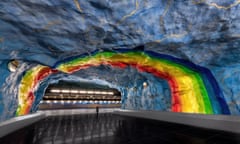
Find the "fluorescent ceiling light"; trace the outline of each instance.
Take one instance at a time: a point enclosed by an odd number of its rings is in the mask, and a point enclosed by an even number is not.
[[[95,94],[101,94],[101,92],[99,91],[95,91]]]
[[[86,94],[87,92],[83,90],[80,90],[79,93]]]
[[[113,95],[115,93],[113,92],[107,92],[108,95]]]
[[[108,94],[108,92],[104,91],[102,91],[101,94]]]
[[[88,94],[93,94],[95,92],[93,91],[87,91]]]
[[[60,91],[63,93],[69,93],[70,91],[71,90],[63,89]]]
[[[78,93],[78,90],[72,90],[69,92],[74,93]]]
[[[55,93],[60,93],[60,90],[58,89],[51,89],[50,92]]]

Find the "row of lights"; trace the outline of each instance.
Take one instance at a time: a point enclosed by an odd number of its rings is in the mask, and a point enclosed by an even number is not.
[[[40,101],[41,104],[60,104],[58,103],[65,104],[119,104],[122,102],[120,101],[91,101],[93,100],[87,101],[88,100],[73,101],[68,100],[66,101],[62,100],[60,101],[54,100],[52,101],[49,100],[45,101]]]
[[[73,90],[63,89],[51,89],[50,92],[55,93],[71,93],[78,94],[76,93],[85,94],[95,94],[110,95],[114,95],[114,92],[104,91],[99,91],[85,90],[77,90],[71,89]]]
[[[60,99],[104,99],[108,100],[115,99],[120,99],[120,97],[114,96],[110,97],[109,95],[109,97],[103,96],[81,96],[77,95],[71,96],[55,96],[48,95],[44,96],[44,98],[49,99],[49,98]]]

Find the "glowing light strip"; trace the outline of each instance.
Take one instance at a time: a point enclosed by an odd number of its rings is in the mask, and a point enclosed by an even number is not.
[[[149,51],[141,52],[125,50],[119,50],[115,52],[95,52],[92,56],[86,55],[71,58],[64,61],[56,64],[56,68],[60,71],[68,73],[72,73],[76,71],[94,66],[105,65],[116,67],[124,68],[129,65],[136,68],[140,71],[151,73],[156,76],[166,80],[169,84],[171,90],[172,100],[172,112],[188,112],[195,113],[216,114],[220,113],[229,114],[229,109],[215,80],[210,71],[204,68],[195,65],[189,62],[165,55],[157,54]],[[36,85],[44,78],[45,78],[50,74],[56,72],[47,67],[42,66],[38,66],[26,72],[21,82],[19,92],[19,106],[17,111],[17,115],[25,114],[29,112],[34,99],[34,90],[36,89]],[[206,84],[208,85],[206,88]]]
[[[72,104],[77,104],[75,103],[80,104],[84,103],[91,104],[101,104],[105,103],[114,104],[119,104],[122,102],[118,100],[119,101],[115,100],[109,101],[105,101],[105,102],[101,100],[102,101],[97,100],[93,101],[94,100],[83,100],[85,101],[77,100],[60,100],[62,101],[56,100],[48,100],[44,101],[40,101],[41,104],[67,104],[65,103]]]
[[[102,91],[88,90],[84,90],[70,89],[59,89],[53,88],[55,89],[51,89],[50,92],[55,93],[74,93],[89,94],[101,94],[110,95],[114,95],[114,92],[110,91],[104,91],[100,90]]]

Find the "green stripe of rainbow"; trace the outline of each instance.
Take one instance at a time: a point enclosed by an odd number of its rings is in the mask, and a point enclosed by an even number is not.
[[[56,70],[52,70],[52,69],[46,66],[39,65],[27,71],[26,72],[22,78],[19,88],[18,93],[18,107],[16,113],[16,115],[24,115],[29,113],[30,111],[35,98],[34,93],[34,92],[38,86],[39,82],[40,82],[48,76],[53,73],[57,72]]]
[[[177,112],[205,113],[209,114],[213,113],[212,106],[203,82],[201,78],[198,73],[186,68],[181,65],[172,62],[167,60],[150,57],[142,52],[132,52],[122,53],[106,52],[98,53],[91,57],[77,58],[71,61],[64,63],[60,64],[57,68],[59,70],[68,73],[72,73],[81,69],[87,68],[91,66],[98,66],[102,64],[106,65],[117,66],[123,67],[129,65],[133,66],[142,71],[147,71],[167,80],[170,86],[172,94],[172,111]]]
[[[221,113],[221,110],[214,110],[220,107],[211,104],[210,95],[207,90],[201,75],[199,72],[181,64],[175,62],[168,59],[161,58],[152,56],[143,52],[129,51],[127,52],[98,52],[90,56],[80,57],[76,57],[69,60],[66,60],[57,64],[56,69],[63,72],[70,74],[77,71],[94,66],[107,65],[115,67],[119,67],[123,68],[129,65],[136,68],[140,71],[148,72],[153,74],[158,77],[165,79],[169,84],[171,90],[172,100],[172,112],[178,112],[201,113],[206,114]],[[30,110],[33,100],[34,96],[33,92],[36,88],[37,83],[39,83],[42,79],[57,71],[53,70],[48,67],[39,66],[27,72],[22,79],[19,90],[19,106],[17,111],[17,115],[27,114]]]

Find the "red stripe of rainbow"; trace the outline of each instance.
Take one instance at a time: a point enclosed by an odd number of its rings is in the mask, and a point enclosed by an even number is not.
[[[137,68],[138,70],[148,72],[153,74],[168,81],[171,89],[172,99],[172,111],[177,112],[205,113],[209,114],[213,113],[212,106],[203,82],[200,77],[198,73],[184,67],[175,63],[162,59],[153,58],[142,52],[127,52],[123,53],[107,52],[102,52],[90,57],[77,58],[68,62],[63,63],[58,65],[57,69],[64,72],[68,73],[72,73],[92,66],[107,65],[124,68],[128,65],[130,65]]]
[[[167,59],[154,57],[147,54],[143,52],[129,52],[98,52],[92,56],[78,57],[73,58],[59,63],[56,67],[57,70],[70,74],[77,71],[94,66],[104,65],[108,65],[114,67],[118,67],[123,68],[129,65],[136,68],[140,71],[148,72],[153,74],[158,77],[165,79],[169,84],[171,90],[172,100],[172,112],[182,112],[199,113],[210,114],[214,113],[214,107],[216,106],[211,104],[210,97],[201,76],[198,72],[191,69],[185,66]],[[36,88],[38,83],[49,75],[56,72],[56,70],[53,70],[48,67],[44,66],[38,66],[26,72],[22,79],[20,86],[18,95],[19,101],[19,105],[17,111],[17,115],[21,115],[29,113],[31,107],[34,100],[34,91]]]
[[[26,72],[23,77],[20,84],[18,94],[18,107],[16,113],[16,115],[24,115],[29,113],[30,111],[35,98],[34,93],[35,90],[38,86],[39,82],[40,82],[48,76],[53,73],[58,72],[46,66],[44,66],[39,65],[27,71]]]

